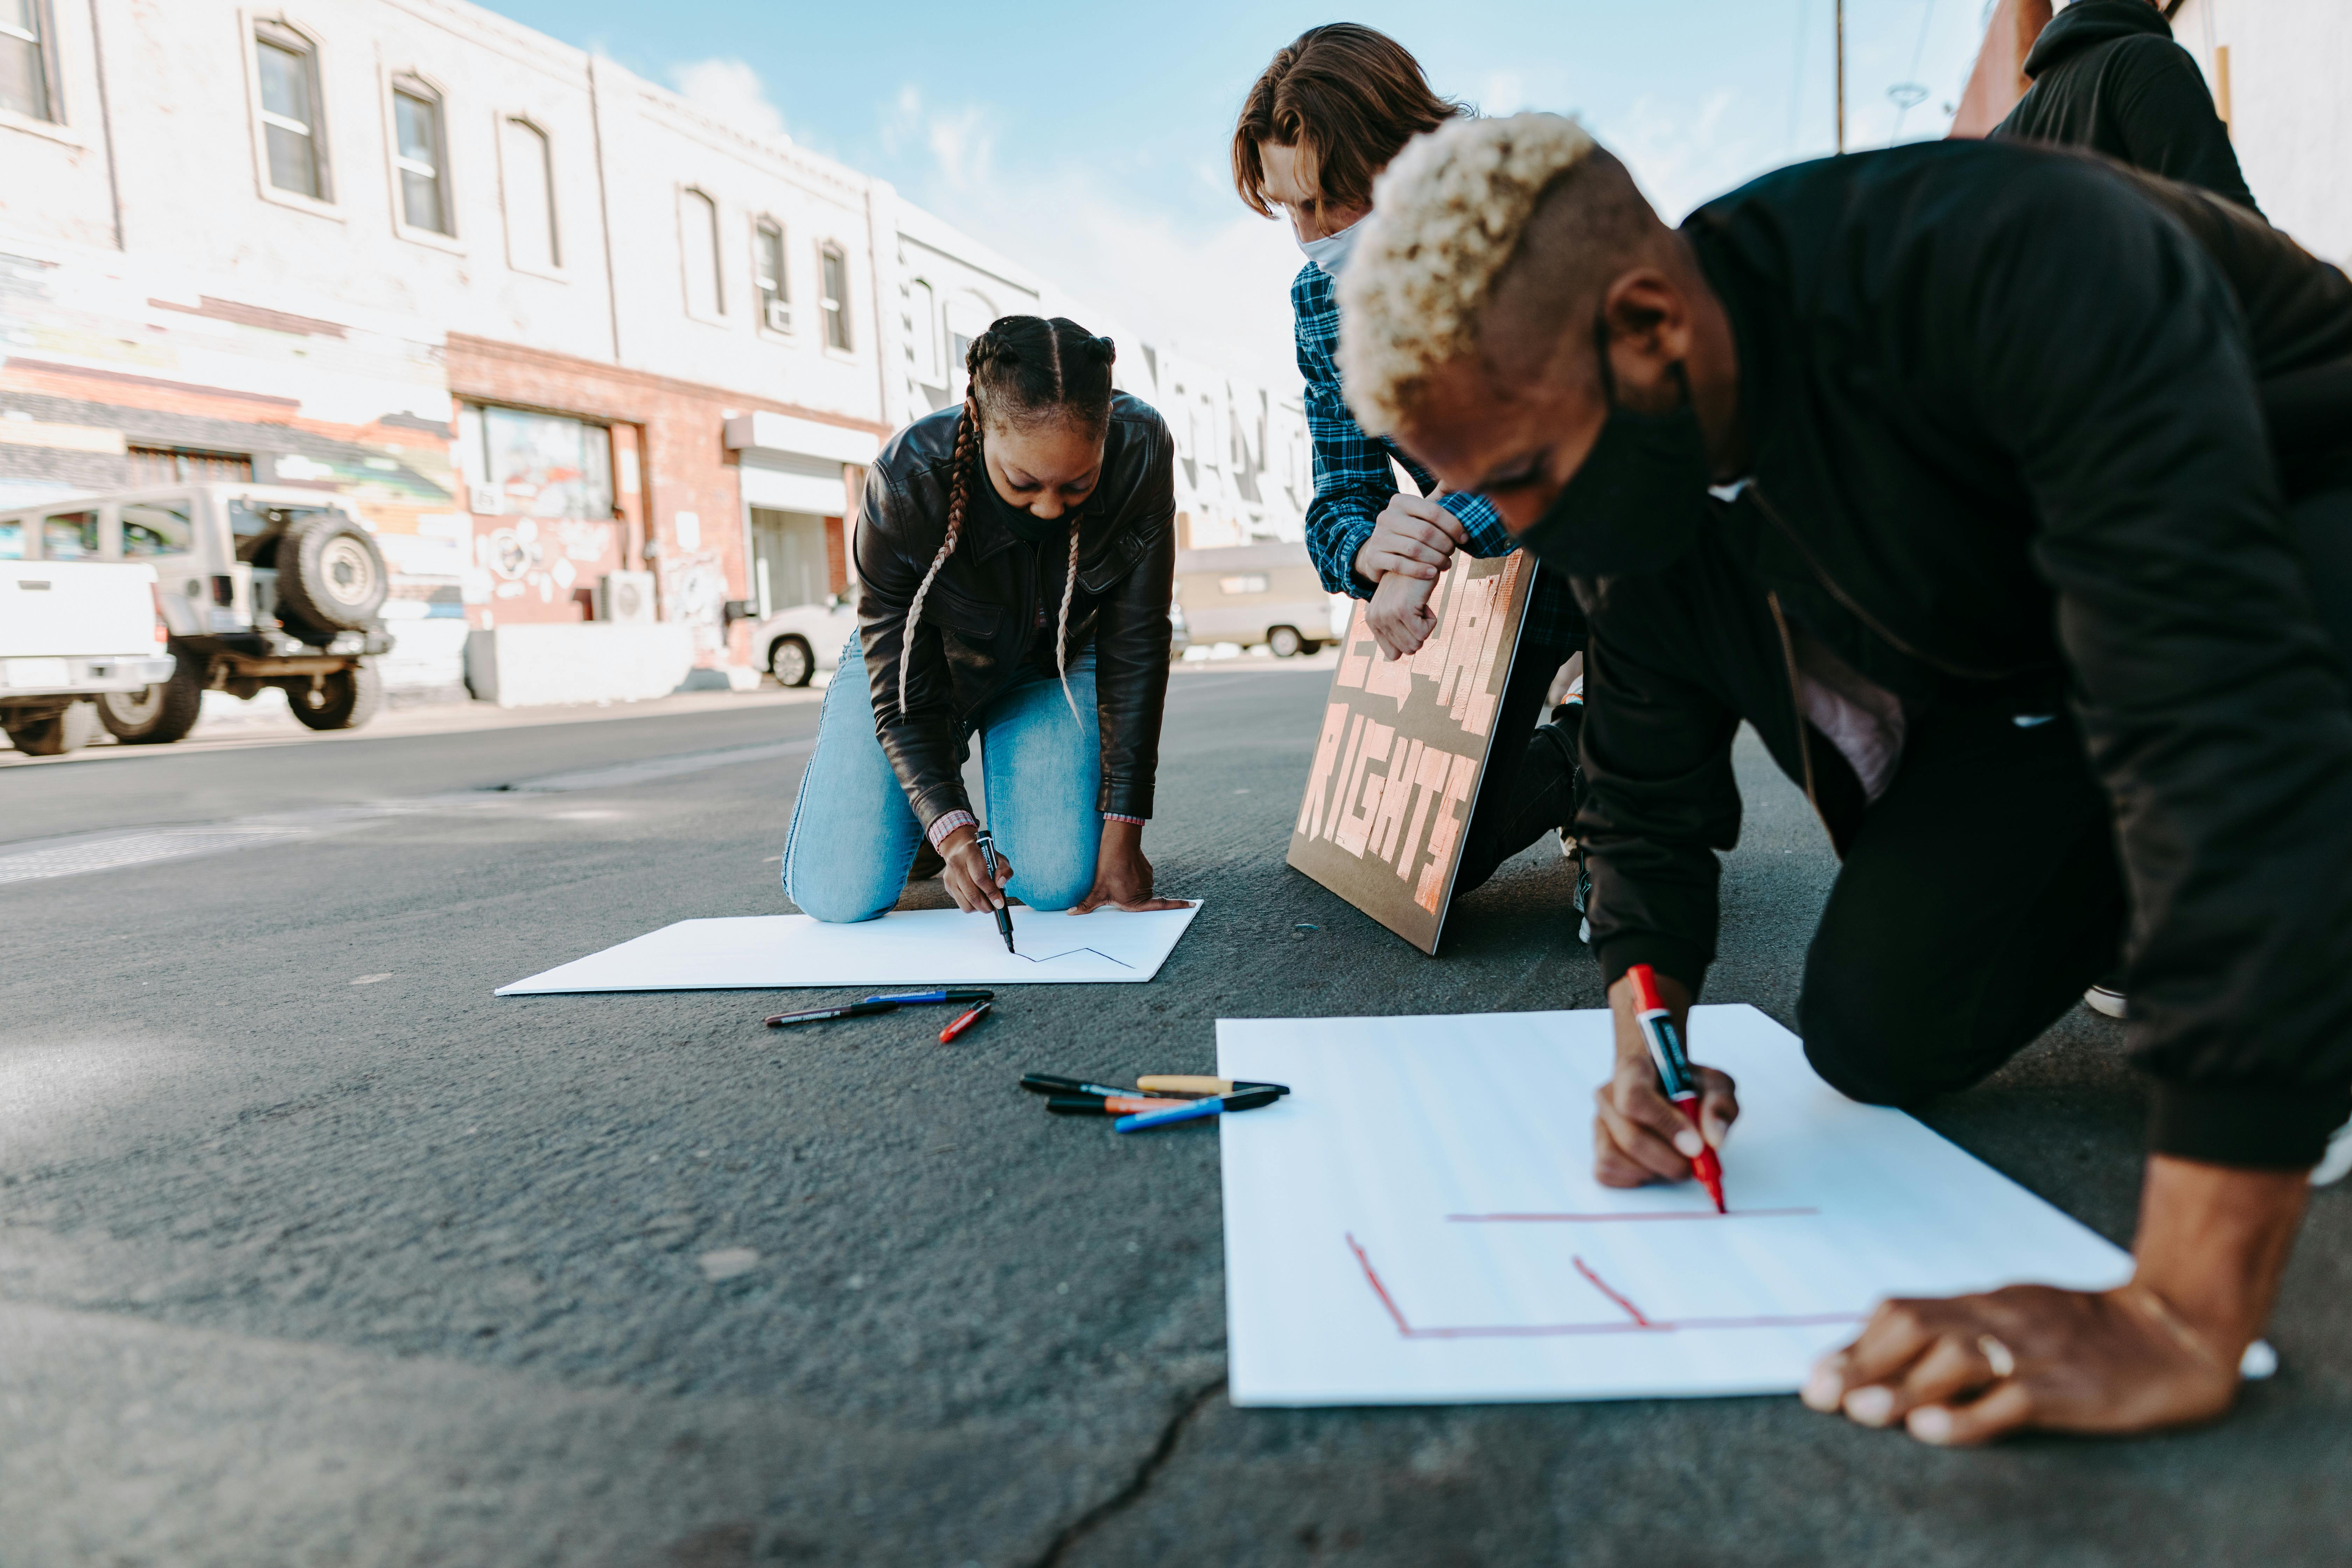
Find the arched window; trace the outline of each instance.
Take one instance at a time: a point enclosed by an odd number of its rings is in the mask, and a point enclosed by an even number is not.
[[[723,287],[719,267],[718,209],[713,197],[690,186],[682,192],[680,205],[681,235],[687,310],[690,314],[715,319],[724,314]]]
[[[42,25],[44,19],[39,0],[0,0],[0,108],[37,120],[52,121],[56,119],[48,85],[48,61]]]
[[[510,264],[520,269],[546,272],[560,268],[562,261],[554,199],[551,145],[544,131],[520,117],[507,117],[500,121],[500,151],[506,224]]]
[[[840,246],[829,243],[820,247],[822,303],[827,347],[845,352],[852,349],[849,316],[848,269],[846,255]]]
[[[934,290],[929,283],[918,279],[909,286],[908,317],[911,363],[917,382],[924,385],[943,386],[947,384],[940,335],[940,324]]]
[[[316,49],[308,39],[275,23],[257,25],[255,42],[260,118],[269,184],[278,189],[320,201],[332,200],[320,95]]]
[[[761,218],[754,225],[754,252],[755,281],[759,292],[761,325],[772,331],[789,332],[793,327],[785,258],[784,237],[782,226],[773,219]]]
[[[454,233],[447,187],[442,104],[438,94],[420,81],[404,77],[394,81],[393,98],[395,163],[403,223],[411,228],[446,236]]]

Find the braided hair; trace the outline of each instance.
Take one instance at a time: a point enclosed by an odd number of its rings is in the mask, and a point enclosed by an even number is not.
[[[968,387],[957,421],[945,536],[909,604],[899,669],[898,705],[906,711],[911,648],[925,600],[935,578],[958,545],[974,483],[987,483],[982,452],[984,425],[1021,425],[1060,416],[1097,433],[1108,425],[1115,347],[1109,339],[1094,336],[1067,318],[1001,317],[971,342],[967,356]],[[1075,508],[1070,511],[1067,563],[1056,632],[1056,668],[1074,720],[1084,725],[1067,681],[1068,625],[1075,590],[1079,550],[1078,514]]]

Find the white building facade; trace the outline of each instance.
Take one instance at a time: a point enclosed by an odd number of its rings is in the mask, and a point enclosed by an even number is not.
[[[693,626],[702,663],[740,663],[749,653],[729,616],[818,598],[845,587],[862,468],[894,427],[961,396],[961,346],[998,313],[1071,310],[1041,279],[898,198],[888,185],[782,139],[748,136],[618,67],[457,0],[310,0],[255,7],[223,0],[0,0],[0,500],[39,500],[181,476],[239,476],[341,491],[357,502],[394,566],[404,647],[454,647],[467,627],[596,618],[626,603]],[[1297,538],[1306,501],[1283,444],[1296,410],[1200,366],[1165,385],[1152,349],[1121,334],[1121,383],[1161,405],[1199,457],[1180,478],[1186,526]],[[652,590],[599,597],[607,578]]]

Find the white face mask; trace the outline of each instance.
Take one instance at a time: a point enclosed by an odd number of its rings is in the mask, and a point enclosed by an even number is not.
[[[1308,259],[1327,275],[1337,278],[1344,266],[1361,226],[1360,220],[1334,234],[1318,239],[1297,241],[1299,247]]]

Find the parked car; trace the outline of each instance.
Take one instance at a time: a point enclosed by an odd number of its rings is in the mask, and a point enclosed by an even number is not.
[[[784,607],[758,621],[751,643],[762,664],[780,683],[788,687],[806,686],[815,672],[836,668],[839,653],[857,627],[854,584],[847,590],[817,602]]]
[[[1281,542],[1214,549],[1179,550],[1176,561],[1176,584],[1191,642],[1198,644],[1234,643],[1246,647],[1264,644],[1279,658],[1315,652],[1344,629],[1346,596],[1328,594],[1302,542]]]
[[[1171,633],[1171,658],[1181,658],[1191,645],[1190,628],[1180,599],[1171,603],[1170,609]]]
[[[56,755],[86,744],[100,731],[94,702],[121,698],[170,679],[174,671],[152,569],[145,565],[68,559],[64,552],[80,542],[58,538],[57,558],[24,559],[28,547],[22,521],[0,516],[0,726],[19,751],[34,755]]]
[[[167,743],[183,738],[196,721],[204,691],[219,689],[248,700],[270,686],[285,689],[295,718],[317,731],[357,727],[373,714],[381,700],[381,679],[370,659],[394,646],[379,615],[389,588],[389,571],[368,529],[340,498],[319,491],[232,482],[202,482],[82,497],[0,510],[0,537],[13,530],[25,561],[127,562],[151,568],[174,662],[168,675],[137,689],[105,692],[96,700],[99,720],[124,743]]]

